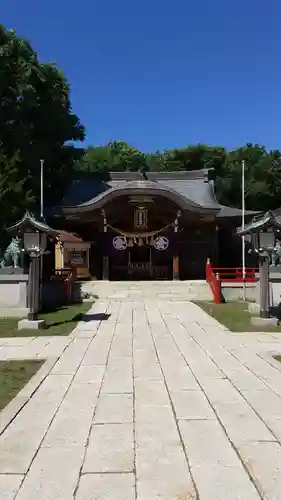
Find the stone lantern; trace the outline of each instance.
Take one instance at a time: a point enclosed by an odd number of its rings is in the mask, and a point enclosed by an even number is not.
[[[30,256],[28,287],[28,317],[19,321],[18,326],[19,329],[38,329],[44,327],[44,320],[38,320],[38,314],[40,307],[40,263],[47,246],[47,237],[56,237],[59,232],[47,225],[45,221],[36,219],[33,215],[27,212],[23,218],[19,222],[7,229],[9,232],[18,236],[22,236],[23,240],[24,251]]]
[[[270,317],[270,304],[269,281],[269,269],[277,248],[276,242],[281,238],[281,216],[276,216],[270,211],[262,215],[254,217],[251,222],[246,225],[244,229],[238,229],[237,233],[241,236],[245,236],[251,244],[253,251],[259,256],[259,276],[260,310],[260,318],[252,318],[252,322],[259,326],[267,323],[276,324],[277,320],[274,318]]]

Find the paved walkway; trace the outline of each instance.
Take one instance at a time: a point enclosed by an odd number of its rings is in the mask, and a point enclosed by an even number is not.
[[[88,314],[86,321],[79,324],[71,336],[64,338],[12,339],[1,342],[0,359],[38,357],[48,358],[41,371],[41,383],[36,390],[36,375],[17,398],[2,412],[0,422],[0,500],[199,500],[281,500],[281,364],[272,360],[270,353],[281,352],[281,334],[232,334],[192,303],[149,300],[141,301],[98,301]],[[19,413],[11,423],[7,419],[12,406],[18,406]]]

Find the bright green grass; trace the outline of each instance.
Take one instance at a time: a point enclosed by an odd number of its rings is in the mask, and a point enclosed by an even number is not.
[[[231,331],[236,332],[264,331],[269,332],[281,332],[281,326],[276,326],[258,327],[251,324],[251,316],[248,310],[248,306],[247,302],[230,302],[219,304],[215,304],[211,302],[196,302],[202,309],[212,316]]]
[[[0,411],[7,405],[26,384],[42,365],[44,361],[34,360],[15,360],[11,361],[0,361]]]
[[[68,335],[73,330],[77,323],[77,322],[81,320],[84,314],[88,311],[92,304],[90,303],[79,303],[77,304],[71,304],[59,307],[57,310],[47,311],[40,314],[39,317],[45,320],[45,328],[37,331],[31,330],[18,330],[17,326],[18,322],[18,318],[0,318],[0,338],[11,337],[42,336],[46,335],[49,336],[61,336]]]

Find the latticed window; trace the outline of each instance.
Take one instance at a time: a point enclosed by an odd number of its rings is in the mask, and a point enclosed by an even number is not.
[[[139,207],[139,208],[135,210],[134,217],[134,224],[135,228],[142,229],[146,229],[147,227],[147,209],[143,208],[144,207]]]

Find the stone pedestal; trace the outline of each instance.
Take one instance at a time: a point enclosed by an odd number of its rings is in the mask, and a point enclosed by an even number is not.
[[[20,267],[16,267],[8,266],[10,267],[5,267],[1,268],[0,266],[0,277],[2,277],[4,275],[24,275],[24,269]]]
[[[25,318],[18,322],[18,330],[28,329],[31,330],[39,330],[43,329],[45,325],[45,321],[43,319],[33,320],[29,320]]]
[[[262,318],[258,316],[255,316],[251,317],[251,324],[258,327],[276,326],[279,324],[279,320],[278,319],[274,317],[266,318]]]
[[[18,317],[26,317],[28,312],[27,303],[28,274],[23,274],[20,268],[13,269],[7,268],[7,270],[2,269],[0,275],[0,317],[7,317],[11,316]]]
[[[281,302],[281,268],[276,268],[271,266],[269,270],[269,302],[270,310],[278,306]],[[260,282],[259,280],[260,276],[258,272],[256,275],[257,279],[256,288],[256,295],[255,302],[249,304],[248,309],[251,314],[260,314]]]

